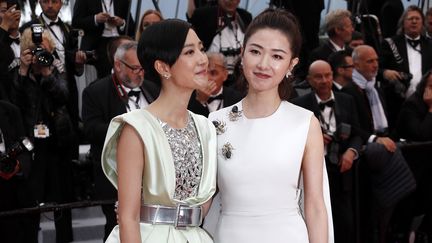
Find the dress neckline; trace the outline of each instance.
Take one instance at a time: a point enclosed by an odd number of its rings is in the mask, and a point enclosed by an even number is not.
[[[242,111],[243,115],[243,116],[245,119],[246,120],[255,121],[268,119],[272,117],[277,114],[281,110],[282,104],[286,102],[287,101],[282,100],[275,111],[269,115],[268,116],[253,118],[248,118],[245,114],[243,110],[243,105],[244,99],[241,100],[241,101],[237,103],[239,112],[240,111]]]

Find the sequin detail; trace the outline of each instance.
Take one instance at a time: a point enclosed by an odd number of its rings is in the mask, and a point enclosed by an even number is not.
[[[190,197],[193,197],[197,195],[198,190],[201,179],[202,169],[202,158],[201,145],[195,125],[195,124],[190,114],[189,114],[187,126],[184,128],[179,129],[171,128],[166,122],[159,121],[164,131],[171,149],[174,162],[176,178],[176,186],[174,194],[174,199],[180,200],[184,200]]]

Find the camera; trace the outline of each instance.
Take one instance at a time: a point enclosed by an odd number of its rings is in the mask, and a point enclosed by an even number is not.
[[[74,43],[76,44],[78,50],[81,50],[81,46],[82,38],[83,38],[85,34],[84,30],[80,29],[72,29],[70,32],[72,38]],[[91,63],[97,60],[97,55],[95,50],[86,50],[85,52],[84,50],[86,57],[86,61],[87,63]]]
[[[241,52],[241,48],[233,48],[230,47],[226,48],[221,48],[220,50],[220,54],[221,52],[224,56],[228,57],[229,56],[234,56],[234,57],[239,55]]]
[[[24,152],[28,152],[32,151],[34,147],[32,142],[26,137],[24,137],[18,142],[14,143],[8,151],[7,153],[1,153],[0,156],[0,177],[1,177],[6,180],[10,179],[13,176],[19,171],[19,162],[17,158],[20,154]]]
[[[32,55],[36,56],[37,64],[44,66],[51,66],[54,60],[54,56],[48,51],[44,49],[41,45],[42,41],[42,36],[44,29],[42,25],[40,24],[34,24],[31,26],[32,36],[32,41],[36,46],[36,48],[32,50]]]
[[[88,50],[83,52],[85,52],[87,62],[91,62],[96,60],[97,59],[97,55],[95,50]]]
[[[339,161],[339,142],[343,141],[347,139],[351,136],[351,125],[346,123],[340,123],[337,128],[334,134],[330,134],[328,131],[323,130],[323,134],[324,133],[332,137],[332,142],[327,145],[327,154],[326,156],[329,163],[336,165],[338,165]]]

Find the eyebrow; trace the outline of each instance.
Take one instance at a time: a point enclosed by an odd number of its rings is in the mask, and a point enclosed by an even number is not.
[[[192,43],[188,44],[185,44],[183,47],[183,48],[192,47],[195,45]],[[199,41],[198,44],[199,46],[202,45],[202,41]]]
[[[286,51],[282,49],[275,48],[270,50],[273,50],[271,51],[278,52],[282,52],[286,54],[288,53]],[[263,49],[265,48],[261,46],[261,45],[253,43],[249,44],[252,46],[258,47],[257,48]]]

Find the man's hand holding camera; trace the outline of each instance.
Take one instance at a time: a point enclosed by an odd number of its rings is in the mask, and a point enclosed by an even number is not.
[[[5,29],[3,30],[8,31],[11,29],[18,29],[21,15],[21,11],[16,9],[16,5],[12,5],[14,6],[9,7],[5,13],[2,19],[0,26],[0,28]]]
[[[95,15],[96,21],[96,22],[100,24],[104,23],[108,23],[109,25],[116,26],[121,26],[125,23],[123,19],[117,16],[112,16],[108,13],[104,12],[101,12]]]

